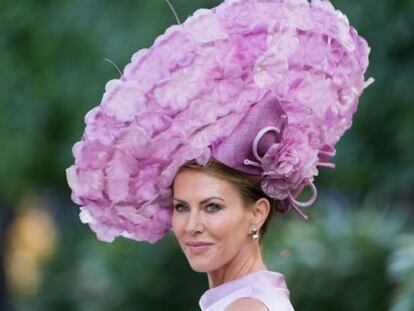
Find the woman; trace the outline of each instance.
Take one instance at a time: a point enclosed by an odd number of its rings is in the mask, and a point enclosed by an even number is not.
[[[275,207],[276,202],[261,191],[259,179],[237,171],[212,159],[206,166],[202,167],[193,162],[184,165],[177,174],[173,183],[174,203],[174,211],[172,217],[172,228],[183,251],[186,256],[191,267],[194,271],[207,273],[208,277],[210,290],[205,293],[200,301],[201,310],[293,310],[289,300],[289,294],[282,274],[268,271],[263,260],[261,250],[262,239]]]
[[[314,179],[320,167],[334,168],[330,160],[335,154],[335,144],[350,126],[361,93],[373,80],[364,81],[370,50],[366,42],[349,23],[346,17],[327,1],[285,0],[228,0],[210,10],[199,10],[181,25],[170,27],[151,48],[138,51],[126,67],[121,78],[108,82],[101,104],[87,113],[85,134],[74,147],[75,164],[66,170],[74,202],[81,205],[81,221],[88,224],[100,240],[110,242],[117,236],[155,243],[172,229],[194,270],[208,272],[210,288],[199,302],[203,310],[246,309],[292,310],[282,274],[267,271],[260,254],[260,241],[273,210],[284,214],[292,209],[304,219],[309,219],[302,210],[313,204],[317,195]],[[309,187],[312,195],[305,203],[298,198],[304,187]],[[220,197],[213,202],[202,202],[210,196]],[[200,246],[199,242],[212,244]]]

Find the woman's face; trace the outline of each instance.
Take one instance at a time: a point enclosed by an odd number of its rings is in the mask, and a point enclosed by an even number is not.
[[[174,209],[172,219],[172,227],[178,241],[192,269],[198,272],[210,272],[222,267],[234,258],[242,248],[250,239],[249,234],[251,223],[250,212],[243,202],[240,194],[232,184],[220,178],[210,174],[189,169],[183,169],[176,177],[173,185],[174,195]]]

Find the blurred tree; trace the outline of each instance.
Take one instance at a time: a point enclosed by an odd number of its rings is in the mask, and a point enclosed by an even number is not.
[[[287,222],[283,219],[278,219],[266,242],[266,256],[271,268],[285,273],[293,304],[297,310],[389,310],[404,299],[406,304],[412,300],[405,292],[414,289],[408,284],[414,280],[412,275],[408,276],[404,273],[413,268],[414,253],[408,253],[407,244],[399,245],[394,242],[403,237],[402,233],[409,229],[405,214],[381,214],[374,208],[362,208],[354,211],[338,206],[329,205],[329,208],[322,208],[312,211],[310,223],[305,224],[300,220]],[[406,276],[405,285],[398,287],[398,281]],[[395,310],[408,311],[412,308],[395,308]],[[410,232],[411,244],[414,233]],[[389,268],[392,272],[390,276],[387,272]],[[405,265],[400,265],[403,260]]]
[[[390,258],[388,269],[390,278],[398,285],[392,295],[392,306],[389,311],[399,311],[414,310],[414,233],[409,234],[404,234],[400,236],[395,240],[393,252]]]

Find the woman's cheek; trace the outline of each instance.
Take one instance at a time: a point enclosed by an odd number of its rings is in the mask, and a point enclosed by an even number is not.
[[[181,216],[173,213],[171,227],[172,225],[173,232],[178,241],[181,242],[181,241],[183,237],[183,231],[184,233],[183,226],[184,222]]]

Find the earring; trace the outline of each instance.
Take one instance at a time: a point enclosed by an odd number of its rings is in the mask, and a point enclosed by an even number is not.
[[[259,234],[257,230],[257,228],[256,230],[255,228],[251,230],[251,232],[253,240],[257,241],[259,238]]]

